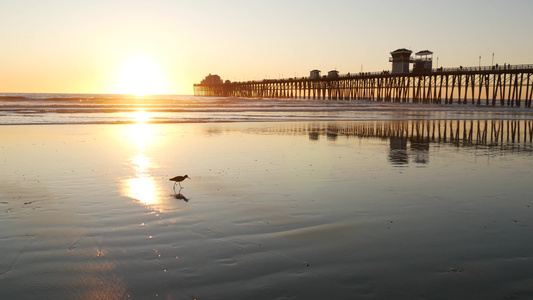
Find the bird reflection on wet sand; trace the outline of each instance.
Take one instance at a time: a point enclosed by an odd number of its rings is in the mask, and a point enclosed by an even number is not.
[[[182,200],[186,202],[187,202],[191,199],[190,198],[186,198],[183,194],[180,193],[172,195],[175,199]]]

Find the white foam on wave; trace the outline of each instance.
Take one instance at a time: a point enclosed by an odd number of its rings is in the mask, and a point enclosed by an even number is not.
[[[339,120],[347,121],[355,120],[438,119],[533,119],[533,109],[521,107],[499,107],[454,104],[448,105],[380,102],[356,100],[349,101],[341,100],[302,100],[229,98],[165,95],[138,97],[120,95],[76,94],[2,94],[0,98],[0,125],[17,124],[109,124],[138,122],[135,115],[139,110],[149,114],[149,119],[145,122],[162,123],[203,122],[241,122]]]

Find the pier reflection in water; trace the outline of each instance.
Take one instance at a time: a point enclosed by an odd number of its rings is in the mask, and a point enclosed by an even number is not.
[[[328,141],[334,141],[340,138],[359,138],[389,140],[390,144],[389,162],[394,165],[403,165],[411,161],[418,164],[429,164],[429,152],[431,145],[439,146],[444,145],[484,151],[488,154],[500,153],[506,151],[531,153],[533,138],[533,120],[406,120],[404,121],[385,121],[353,122],[345,123],[341,122],[309,123],[303,126],[299,126],[295,123],[286,124],[270,129],[270,131],[285,134],[308,134],[310,140],[317,141],[324,135]]]
[[[306,128],[288,128],[280,129],[281,132],[309,131],[310,139],[317,139],[317,135],[324,132],[330,140],[340,136],[378,138],[394,138],[407,139],[411,141],[425,141],[433,143],[449,143],[461,146],[491,145],[493,146],[533,141],[533,121],[529,120],[411,120],[409,121],[382,121],[339,123],[312,123]]]

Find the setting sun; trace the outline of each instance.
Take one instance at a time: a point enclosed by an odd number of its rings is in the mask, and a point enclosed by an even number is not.
[[[122,94],[130,94],[140,96],[151,94],[161,94],[165,93],[164,80],[158,65],[154,60],[144,56],[134,56],[125,62],[122,68],[119,80],[118,92]]]
[[[148,112],[144,111],[136,111],[134,114],[134,121],[137,123],[145,123],[149,121],[150,120],[150,116]]]

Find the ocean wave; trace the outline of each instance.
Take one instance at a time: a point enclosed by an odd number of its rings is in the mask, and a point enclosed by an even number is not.
[[[30,124],[115,124],[139,122],[138,112],[148,114],[142,122],[153,123],[213,122],[252,122],[275,121],[351,120],[442,119],[533,119],[533,112],[532,108],[514,107],[493,107],[455,104],[449,105],[379,102],[368,101],[277,99],[258,99],[203,97],[172,95],[162,95],[142,97],[123,95],[89,94],[0,94],[0,125]]]

